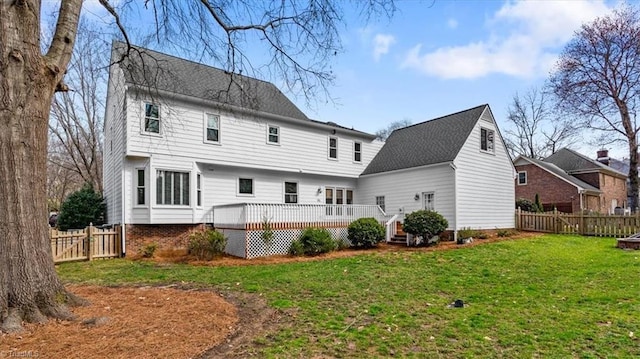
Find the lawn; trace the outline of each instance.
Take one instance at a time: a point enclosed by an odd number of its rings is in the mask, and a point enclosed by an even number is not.
[[[183,283],[220,289],[258,293],[267,298],[271,306],[282,309],[287,315],[288,323],[265,338],[255,339],[262,357],[397,357],[560,358],[621,358],[640,357],[640,287],[640,252],[616,250],[614,239],[555,235],[493,243],[450,251],[371,253],[345,258],[285,264],[224,267],[210,267],[111,260],[63,264],[57,267],[61,277],[68,282],[107,285],[125,285]],[[450,308],[449,303],[461,298],[466,305],[462,308]]]

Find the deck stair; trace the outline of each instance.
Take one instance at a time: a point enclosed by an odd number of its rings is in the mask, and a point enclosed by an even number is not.
[[[396,224],[396,234],[392,237],[388,243],[391,244],[395,244],[406,245],[407,243],[407,235],[408,234],[403,231],[403,226],[401,222],[397,221]]]

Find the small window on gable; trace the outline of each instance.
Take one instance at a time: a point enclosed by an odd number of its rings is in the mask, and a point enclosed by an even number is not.
[[[298,203],[298,183],[294,182],[284,182],[285,192],[285,203]]]
[[[253,183],[253,179],[249,178],[239,178],[238,185],[238,194],[243,195],[252,195],[254,194]]]
[[[205,138],[207,142],[218,143],[220,142],[220,116],[212,114],[206,114],[206,127]]]
[[[481,140],[480,147],[482,151],[484,151],[494,153],[494,131],[489,129],[483,128],[481,128]]]
[[[137,169],[136,172],[137,172],[136,185],[137,190],[136,193],[136,204],[139,205],[144,205],[146,204],[146,200],[145,171],[144,169]]]
[[[361,162],[362,158],[362,143],[360,142],[354,142],[354,159],[353,157],[354,162]]]
[[[526,185],[527,183],[527,172],[525,171],[521,171],[523,172],[518,172],[518,185]]]
[[[272,144],[279,144],[280,142],[280,134],[279,127],[270,125],[268,128],[267,139],[267,143]]]
[[[159,106],[154,104],[149,103],[145,103],[145,113],[144,132],[151,133],[160,134],[160,125]]]
[[[328,148],[328,155],[330,159],[337,159],[338,157],[338,139],[335,137],[329,137]]]

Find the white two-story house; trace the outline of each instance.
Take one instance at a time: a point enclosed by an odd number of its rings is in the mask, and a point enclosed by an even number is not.
[[[137,240],[149,241],[163,237],[184,238],[189,231],[201,224],[214,222],[215,207],[222,208],[217,212],[225,216],[223,225],[234,227],[242,218],[229,218],[234,210],[224,206],[242,203],[286,204],[292,217],[301,213],[292,209],[297,204],[326,204],[345,205],[357,203],[356,185],[358,177],[383,144],[373,135],[334,124],[311,120],[278,90],[273,84],[244,76],[230,74],[218,69],[138,47],[122,63],[116,63],[123,45],[115,42],[112,57],[115,63],[110,70],[105,120],[104,193],[107,204],[109,222],[128,225],[127,242],[131,247]],[[282,222],[277,213],[258,213],[254,215],[273,221]]]
[[[488,104],[394,131],[385,144],[370,134],[335,124],[311,120],[272,84],[139,47],[133,48],[124,60],[119,61],[124,44],[115,42],[113,47],[105,116],[104,191],[110,223],[123,225],[128,252],[133,252],[146,242],[161,242],[166,245],[183,247],[190,232],[209,223],[228,237],[227,252],[247,258],[286,252],[291,242],[307,226],[320,226],[330,229],[336,237],[346,238],[346,226],[356,218],[375,217],[383,223],[391,218],[402,222],[404,214],[417,209],[435,209],[447,218],[452,232],[465,227],[496,229],[514,227],[514,170]],[[261,236],[267,223],[275,232],[275,246],[267,245]],[[387,224],[388,232],[396,224]]]

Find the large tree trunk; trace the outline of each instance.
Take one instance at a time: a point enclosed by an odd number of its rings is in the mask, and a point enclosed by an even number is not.
[[[38,1],[18,0],[14,1],[3,1],[0,5],[0,92],[0,330],[7,332],[20,331],[22,322],[44,322],[48,317],[66,319],[73,317],[65,304],[78,304],[79,300],[65,290],[55,271],[50,244],[47,215],[46,188],[46,176],[48,117],[53,94],[61,80],[70,54],[70,48],[75,38],[75,30],[72,23],[79,13],[81,1],[62,2],[76,7],[75,12],[61,8],[58,26],[67,28],[62,32],[56,31],[55,49],[45,56],[40,53],[39,26],[40,5]]]
[[[634,137],[629,139],[629,149],[630,153],[629,166],[630,166],[628,175],[629,181],[629,200],[630,198],[629,206],[633,212],[637,212],[638,208],[639,191],[638,168],[638,146],[637,142]]]

